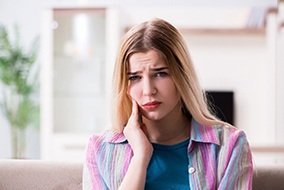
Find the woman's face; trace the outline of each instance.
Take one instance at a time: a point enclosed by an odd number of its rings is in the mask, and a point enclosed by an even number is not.
[[[128,80],[129,81],[128,94],[138,103],[141,114],[145,117],[150,120],[157,121],[162,119],[168,116],[173,113],[177,110],[180,110],[179,101],[180,103],[180,96],[177,90],[170,74],[169,69],[165,61],[158,52],[153,50],[148,50],[150,51],[135,53],[129,57],[129,61]]]

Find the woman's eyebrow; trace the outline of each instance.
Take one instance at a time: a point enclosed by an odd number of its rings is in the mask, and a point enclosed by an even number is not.
[[[157,68],[153,68],[150,70],[155,71],[160,71],[168,69],[168,67],[159,67]],[[139,73],[142,73],[142,71],[135,71],[133,72],[127,72],[127,75],[135,75]]]
[[[134,72],[127,72],[127,75],[135,75],[139,73],[143,73],[140,71],[136,71]]]
[[[159,71],[168,69],[168,67],[158,67],[160,68],[156,68],[150,69],[154,71]]]

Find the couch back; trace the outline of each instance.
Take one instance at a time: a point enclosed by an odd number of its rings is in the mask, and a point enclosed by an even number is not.
[[[82,183],[83,163],[78,163],[62,162],[35,160],[0,160],[0,190],[82,190]],[[253,179],[253,190],[284,190],[284,167],[270,167],[260,168],[260,167],[255,169]]]

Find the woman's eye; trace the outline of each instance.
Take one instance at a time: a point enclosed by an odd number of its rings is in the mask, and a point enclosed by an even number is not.
[[[163,77],[168,75],[168,73],[164,72],[160,72],[155,75],[158,77]]]
[[[136,76],[132,76],[127,79],[130,81],[136,81],[140,79],[142,77]]]

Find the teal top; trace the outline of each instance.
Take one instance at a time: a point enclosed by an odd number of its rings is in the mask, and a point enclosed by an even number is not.
[[[188,167],[189,164],[188,159],[188,153],[187,155],[189,140],[187,140],[180,143],[173,145],[164,145],[152,143],[154,149],[153,154],[148,167],[145,188],[145,190],[155,190],[159,189],[168,190],[190,190],[189,186]]]

